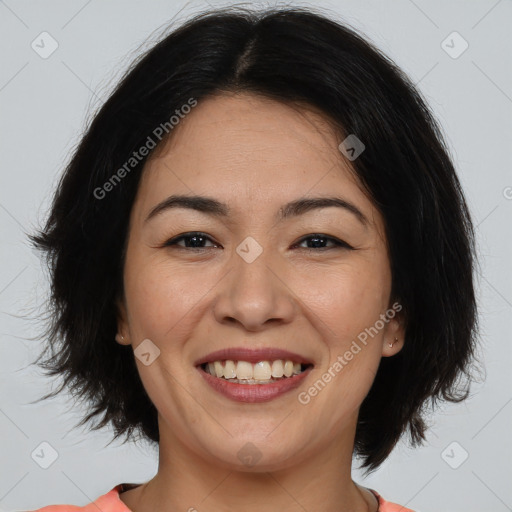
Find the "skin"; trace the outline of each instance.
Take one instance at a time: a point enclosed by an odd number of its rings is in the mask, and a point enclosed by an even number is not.
[[[378,507],[375,497],[351,479],[351,465],[358,410],[371,386],[381,358],[395,355],[402,348],[404,333],[397,313],[306,406],[298,402],[298,393],[306,390],[325,373],[361,333],[392,307],[390,266],[382,217],[356,180],[348,161],[337,148],[343,139],[315,109],[295,108],[256,95],[223,93],[200,101],[172,132],[172,137],[148,159],[131,213],[124,275],[125,295],[119,306],[118,342],[136,347],[147,338],[160,350],[160,354],[148,367],[136,358],[139,373],[146,390],[157,409],[160,435],[158,472],[152,480],[120,495],[121,500],[135,512],[162,510],[200,510],[260,512],[375,512]],[[193,362],[214,350],[238,346],[284,348],[314,360],[315,367],[299,388],[271,401],[253,404],[232,401],[207,386]],[[204,195],[226,203],[232,209],[228,218],[220,219],[186,208],[169,209],[144,222],[151,209],[172,194]],[[276,223],[274,216],[286,202],[302,198],[339,196],[355,205],[369,221],[366,227],[348,210],[336,207],[321,208]],[[250,265],[239,256],[235,248],[248,236],[252,236],[264,250]],[[165,247],[167,240],[191,231],[206,233],[201,250],[186,247],[186,239],[176,245]],[[303,238],[316,232],[350,243],[354,251],[324,241],[321,249]],[[254,466],[245,466],[236,454],[250,441],[262,456]]]

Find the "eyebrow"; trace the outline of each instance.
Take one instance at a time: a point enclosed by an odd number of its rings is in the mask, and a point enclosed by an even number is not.
[[[165,211],[175,208],[182,208],[195,210],[217,218],[225,218],[229,217],[231,210],[228,205],[210,197],[202,196],[178,195],[172,195],[162,201],[153,208],[147,216],[144,222],[146,222]],[[356,206],[344,199],[339,197],[316,197],[299,199],[288,203],[282,207],[276,215],[276,220],[281,221],[286,219],[304,214],[313,210],[328,207],[335,207],[342,208],[352,213],[365,228],[370,224],[368,220],[365,216]]]

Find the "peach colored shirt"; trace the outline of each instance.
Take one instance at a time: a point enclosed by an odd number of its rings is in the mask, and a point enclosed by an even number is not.
[[[94,502],[82,507],[71,505],[49,505],[31,512],[120,512],[133,512],[120,500],[119,493],[133,487],[138,484],[119,484],[105,494],[96,499]],[[386,501],[374,490],[370,489],[378,499],[379,505],[378,512],[415,512],[410,509],[406,508],[394,503]]]

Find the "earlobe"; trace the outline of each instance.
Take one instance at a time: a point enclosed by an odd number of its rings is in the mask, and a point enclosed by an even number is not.
[[[404,337],[405,339],[405,334],[400,321],[399,318],[392,318],[387,327],[383,340],[382,357],[388,357],[396,355],[403,347]]]
[[[396,355],[403,347],[403,342],[398,336],[394,336],[391,341],[384,341],[383,349],[382,354],[383,357],[388,357]]]
[[[116,332],[115,340],[120,344],[124,345],[128,345],[130,343],[126,340],[125,340],[124,336],[118,332],[117,334]]]
[[[393,347],[396,342],[398,342],[398,338],[396,337],[395,337],[393,342],[389,342],[388,345],[391,349]]]

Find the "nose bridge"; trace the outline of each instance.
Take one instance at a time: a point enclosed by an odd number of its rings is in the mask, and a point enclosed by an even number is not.
[[[272,266],[278,266],[275,255],[272,255],[272,249],[268,247],[263,247],[255,238],[248,236],[237,246],[233,255],[231,263],[237,276],[236,280],[240,286],[244,288],[246,292],[251,290],[255,293],[264,293],[267,295],[274,295],[274,286],[270,286],[271,282],[270,276],[275,276]]]
[[[243,324],[246,329],[253,330],[260,329],[269,319],[290,322],[294,311],[293,298],[288,287],[283,282],[283,278],[279,276],[279,264],[273,254],[271,249],[264,248],[255,238],[248,236],[235,248],[229,263],[231,269],[223,286],[215,306],[215,313],[217,320],[222,322],[229,318]]]

